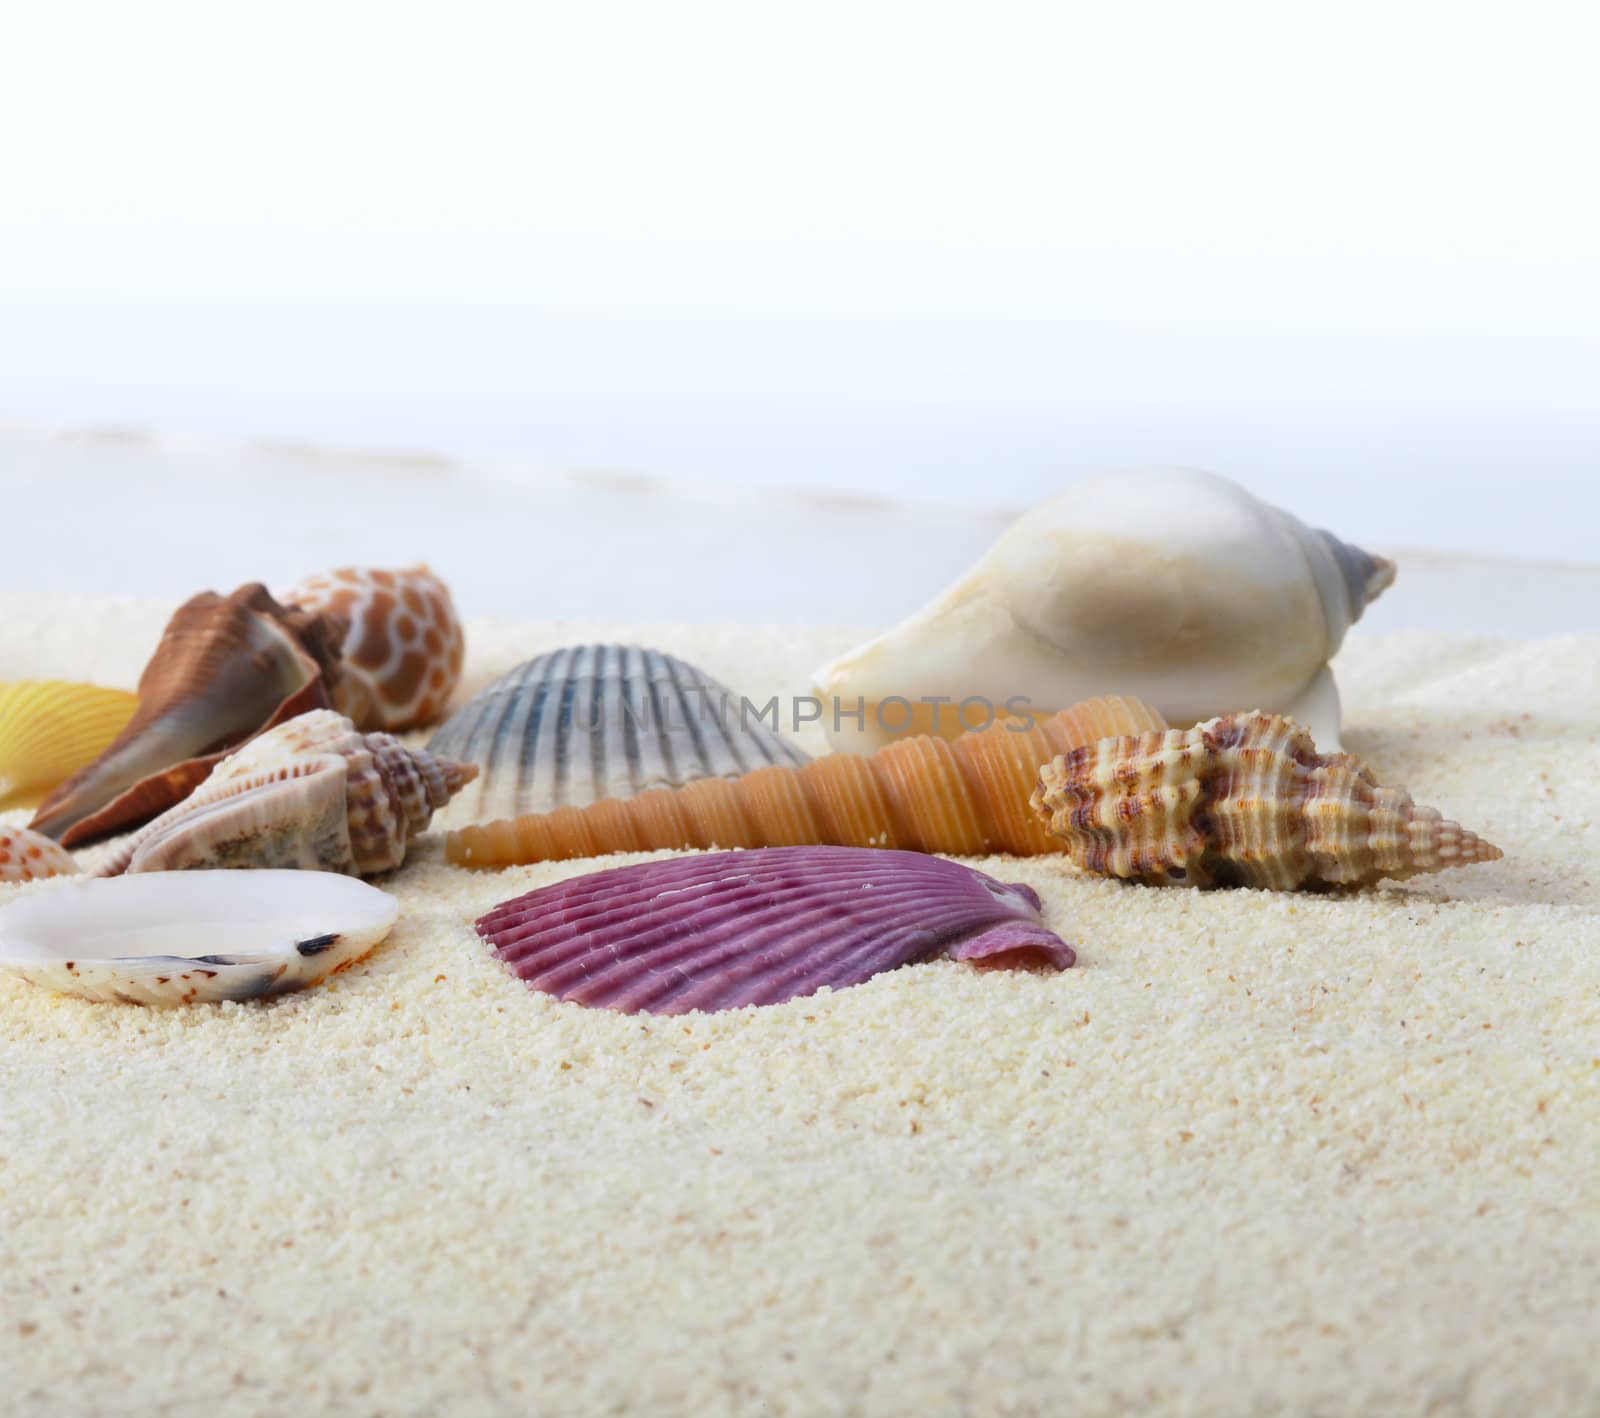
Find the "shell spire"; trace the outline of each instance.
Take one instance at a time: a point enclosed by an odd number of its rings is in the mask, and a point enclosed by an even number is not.
[[[965,574],[916,614],[817,669],[813,677],[818,697],[880,709],[894,699],[1026,698],[1043,713],[1107,692],[1138,696],[1177,724],[1190,725],[1249,703],[1310,723],[1320,743],[1337,747],[1338,707],[1329,665],[1350,627],[1394,578],[1394,564],[1314,528],[1221,477],[1190,469],[1128,470],[1076,484],[1017,518]],[[880,711],[859,719],[836,717],[828,735],[836,747],[868,752],[906,731],[928,732],[926,720],[913,717],[906,729]]]
[[[447,841],[448,860],[462,866],[498,866],[655,849],[820,845],[891,848],[956,855],[1004,854],[1039,855],[1061,850],[1028,810],[1028,795],[1043,764],[1056,755],[1106,736],[1165,728],[1162,716],[1136,700],[1105,697],[1044,718],[1008,719],[950,740],[927,735],[903,740],[870,755],[832,754],[795,768],[777,765],[758,768],[737,779],[705,778],[674,790],[656,789],[630,799],[607,799],[583,808],[565,807],[452,832]]]
[[[1331,655],[1342,641],[1345,631],[1361,619],[1369,605],[1393,584],[1397,573],[1396,562],[1346,542],[1327,530],[1308,528],[1301,525],[1296,530],[1326,614]]]
[[[279,605],[260,583],[249,583],[225,597],[209,591],[193,597],[173,614],[139,680],[137,712],[98,758],[58,788],[42,805],[30,827],[68,847],[144,824],[190,793],[228,752],[268,728],[313,708],[326,707],[338,676],[339,644],[346,626],[339,618]]]
[[[387,734],[360,734],[350,721],[329,710],[301,715],[259,736],[223,762],[193,794],[125,841],[96,874],[105,877],[131,872],[209,868],[301,868],[367,876],[391,870],[402,864],[411,839],[426,829],[433,813],[477,773],[477,768],[406,748]]]
[[[1061,840],[1074,863],[1087,871],[1156,885],[1237,886],[1287,890],[1310,885],[1363,886],[1501,858],[1501,850],[1398,789],[1381,786],[1363,760],[1349,753],[1319,754],[1307,730],[1284,717],[1257,712],[1224,716],[1187,730],[1105,739],[1066,754],[1045,765],[1031,800],[1050,832]]]

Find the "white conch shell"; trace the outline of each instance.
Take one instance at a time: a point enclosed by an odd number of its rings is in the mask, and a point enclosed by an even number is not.
[[[361,882],[323,873],[288,871],[198,871],[62,883],[0,909],[0,967],[41,986],[92,1000],[167,1005],[253,999],[307,987],[368,954],[390,932],[399,912],[395,898]]]
[[[1347,545],[1211,473],[1174,469],[1114,474],[1084,482],[1021,516],[956,584],[912,618],[818,670],[815,679],[836,748],[868,752],[898,735],[905,711],[891,704],[880,724],[872,707],[893,699],[950,698],[939,727],[947,735],[960,731],[954,707],[973,695],[1000,705],[1020,695],[1034,712],[1048,712],[1096,695],[1115,693],[1145,700],[1175,724],[1186,725],[1248,706],[1290,714],[1309,726],[1325,751],[1338,748],[1338,698],[1327,663],[1365,606],[1393,581],[1394,564]],[[864,728],[847,716],[833,726],[832,699],[851,714],[860,697],[866,704]]]
[[[476,768],[405,747],[387,733],[361,734],[344,716],[319,709],[289,721],[255,739],[223,761],[191,795],[124,842],[96,875],[217,867],[287,867],[368,875],[394,869],[403,862],[410,839],[427,828],[432,813],[478,773]]]

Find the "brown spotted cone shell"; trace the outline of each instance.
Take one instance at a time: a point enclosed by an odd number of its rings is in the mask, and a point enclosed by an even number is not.
[[[461,674],[464,651],[464,633],[447,585],[424,564],[397,570],[346,567],[307,577],[280,596],[281,601],[304,610],[338,617],[347,623],[340,676],[333,690],[333,707],[351,719],[358,729],[399,731],[435,722],[441,717]]]
[[[186,601],[171,617],[138,683],[138,710],[100,756],[54,791],[40,807],[30,827],[68,847],[138,827],[185,798],[229,752],[264,730],[312,709],[328,706],[339,677],[339,644],[346,626],[336,617],[279,604],[260,583],[249,583],[225,597],[208,591]]]
[[[1031,804],[1077,866],[1094,873],[1156,884],[1251,887],[1287,891],[1309,885],[1362,886],[1501,858],[1502,851],[1396,788],[1381,786],[1363,761],[1351,753],[1318,754],[1309,732],[1290,719],[1257,711],[1216,718],[1193,728],[1102,740],[1057,758],[1043,766]]]
[[[406,747],[387,734],[361,734],[347,718],[321,709],[298,717],[258,737],[222,763],[191,796],[124,842],[96,874],[201,868],[298,868],[367,876],[400,867],[412,839],[426,829],[434,812],[477,773],[477,768]]]
[[[570,806],[450,832],[446,856],[458,866],[498,866],[668,848],[736,848],[823,845],[900,849],[952,855],[1039,855],[1062,850],[1028,809],[1028,795],[1042,766],[1053,756],[1101,737],[1165,727],[1160,715],[1137,700],[1112,697],[1088,701],[1046,718],[1006,720],[951,740],[926,735],[905,739],[867,755],[834,753],[797,767],[769,764],[734,779],[704,778],[675,789],[654,789],[629,799],[606,799],[582,808]]]

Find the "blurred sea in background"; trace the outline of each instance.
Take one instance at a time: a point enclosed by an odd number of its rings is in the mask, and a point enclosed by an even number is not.
[[[180,600],[204,588],[226,590],[248,579],[283,588],[308,572],[345,564],[396,566],[425,560],[450,583],[465,615],[511,619],[883,626],[920,607],[975,559],[1021,508],[931,502],[611,475],[543,472],[515,465],[334,452],[299,444],[166,439],[124,431],[57,433],[0,430],[0,468],[8,546],[0,565],[0,591]],[[1349,516],[1325,519],[1338,534],[1399,558],[1401,574],[1355,630],[1428,629],[1464,634],[1531,636],[1593,631],[1600,622],[1600,567],[1453,554],[1431,545],[1428,519],[1374,518],[1352,503]],[[1296,498],[1278,497],[1312,523],[1325,520]]]

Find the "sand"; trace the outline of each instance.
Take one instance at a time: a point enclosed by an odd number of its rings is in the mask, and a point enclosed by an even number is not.
[[[1350,748],[1506,849],[1505,861],[1349,898],[1160,891],[1078,879],[1057,863],[989,858],[976,864],[1042,891],[1051,924],[1079,945],[1080,967],[1059,975],[983,973],[942,961],[784,1007],[678,1020],[595,1013],[533,994],[488,957],[468,922],[494,902],[587,864],[470,875],[443,865],[435,842],[387,885],[403,900],[401,925],[371,960],[322,989],[277,1001],[164,1012],[79,1002],[0,978],[0,1386],[8,1413],[1250,1414],[1574,1413],[1600,1410],[1600,837],[1600,638],[1516,644],[1393,635],[1351,642],[1341,661]],[[474,679],[580,635],[643,637],[753,692],[792,689],[852,632],[547,626],[470,628]],[[14,599],[0,604],[0,676],[65,672],[130,683],[161,624],[161,608]]]

